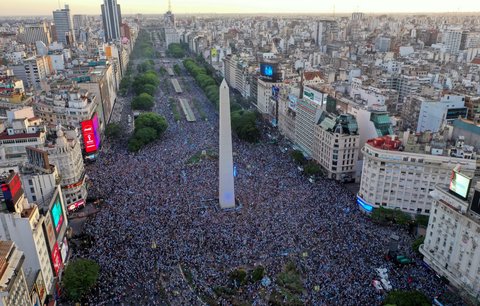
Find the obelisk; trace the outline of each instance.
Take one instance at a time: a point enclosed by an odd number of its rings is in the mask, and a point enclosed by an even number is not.
[[[229,88],[227,83],[224,78],[220,86],[219,95],[220,96],[219,105],[220,110],[219,115],[220,124],[219,125],[219,204],[222,209],[235,208],[235,202],[234,183],[233,168],[232,143],[230,107]]]

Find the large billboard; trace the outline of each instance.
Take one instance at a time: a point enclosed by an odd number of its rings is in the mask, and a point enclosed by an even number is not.
[[[459,197],[465,200],[468,198],[468,195],[470,187],[471,182],[471,178],[468,177],[454,170],[452,172],[451,179],[449,187],[449,191]]]
[[[100,139],[99,128],[98,117],[96,113],[92,119],[86,120],[81,122],[82,132],[85,150],[86,153],[90,153],[95,152],[98,150],[100,143]]]
[[[21,182],[17,173],[11,173],[7,179],[1,184],[1,188],[3,196],[3,198],[8,209],[11,212],[15,211],[15,205],[23,193]]]
[[[53,248],[51,256],[53,265],[54,267],[55,275],[59,276],[58,275],[58,273],[63,266],[63,264],[60,251],[58,245],[58,243],[56,242]]]
[[[471,210],[472,211],[479,215],[480,215],[480,191],[476,190],[475,189],[474,194],[470,208]]]
[[[53,223],[53,227],[54,227],[57,234],[57,236],[59,232],[63,223],[63,219],[62,202],[61,204],[60,198],[57,193],[57,196],[51,210],[51,212]]]
[[[275,82],[280,79],[280,77],[278,69],[278,64],[276,63],[261,63],[260,66],[260,73],[262,77],[271,81]]]

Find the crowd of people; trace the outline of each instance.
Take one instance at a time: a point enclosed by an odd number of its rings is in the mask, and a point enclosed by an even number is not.
[[[258,144],[250,144],[234,139],[233,147],[237,176],[235,180],[235,193],[241,205],[233,211],[221,211],[218,205],[218,159],[211,156],[191,163],[191,157],[203,150],[218,152],[218,119],[213,105],[201,97],[196,97],[208,120],[174,122],[168,103],[157,106],[160,112],[168,118],[169,127],[163,139],[148,146],[136,154],[130,154],[121,142],[112,144],[87,171],[92,183],[91,195],[105,199],[105,203],[99,213],[86,222],[85,232],[93,238],[93,246],[86,250],[80,250],[75,256],[95,259],[101,267],[98,285],[88,298],[92,305],[163,305],[166,301],[172,305],[202,305],[202,296],[214,296],[220,305],[229,305],[228,297],[215,295],[214,288],[230,286],[229,273],[236,268],[262,265],[272,282],[267,287],[258,282],[245,285],[237,295],[252,305],[265,305],[268,295],[279,288],[275,279],[287,262],[293,262],[301,273],[304,290],[299,296],[305,305],[372,305],[381,303],[384,296],[376,292],[371,281],[377,277],[375,268],[383,267],[388,269],[390,280],[394,289],[417,289],[431,298],[445,291],[445,287],[431,272],[421,265],[396,266],[384,258],[391,233],[400,236],[400,248],[404,254],[414,257],[410,248],[411,239],[405,231],[392,227],[385,227],[374,224],[356,207],[355,196],[339,183],[324,178],[312,183],[297,169],[288,152],[281,151],[286,145],[271,144],[264,140]]]

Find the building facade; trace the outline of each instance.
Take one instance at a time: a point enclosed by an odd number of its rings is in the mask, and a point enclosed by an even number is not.
[[[431,193],[432,201],[430,217],[424,243],[419,250],[424,256],[424,261],[437,273],[441,276],[445,277],[456,287],[464,290],[478,301],[480,289],[480,216],[478,208],[478,202],[480,198],[480,186],[476,186],[474,195],[467,200],[461,199],[448,191],[448,185],[441,184],[436,186]]]
[[[120,26],[122,22],[121,11],[120,6],[116,0],[104,0],[104,4],[101,5],[102,17],[103,24],[104,30],[105,41],[107,42],[115,40],[120,40],[121,38]]]
[[[75,38],[72,18],[71,18],[69,6],[66,4],[64,9],[57,10],[53,12],[53,17],[55,25],[55,29],[58,42],[62,43],[66,46],[70,45],[75,42]]]
[[[312,156],[322,167],[327,172],[327,177],[333,179],[345,182],[355,180],[355,174],[356,170],[355,166],[358,159],[359,149],[359,141],[358,126],[356,120],[353,116],[348,114],[338,115],[329,114],[323,110],[317,123],[314,127],[314,138],[312,150]]]
[[[431,204],[432,200],[429,194],[437,184],[448,184],[452,171],[456,166],[460,165],[462,172],[473,178],[476,167],[476,157],[471,155],[471,159],[452,157],[452,151],[446,151],[440,153],[440,149],[430,148],[430,151],[421,153],[405,152],[400,150],[404,144],[395,136],[387,136],[369,140],[362,150],[364,160],[358,197],[362,204],[361,207],[370,212],[373,208],[381,207],[400,210],[407,213],[428,215],[431,211]]]
[[[24,253],[18,249],[13,241],[0,241],[0,306],[31,305],[32,303],[23,268],[25,257]]]

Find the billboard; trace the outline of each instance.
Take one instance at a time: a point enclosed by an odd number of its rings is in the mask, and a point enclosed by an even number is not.
[[[468,198],[468,195],[470,187],[471,182],[471,178],[468,177],[454,170],[452,172],[451,179],[449,187],[449,191],[455,195],[465,200]]]
[[[294,94],[289,94],[288,96],[289,102],[288,107],[293,110],[295,111],[297,107],[298,101],[298,100],[297,96],[293,95]]]
[[[58,234],[63,223],[63,216],[62,205],[60,199],[60,198],[57,194],[57,196],[51,210],[51,212],[53,223],[53,227],[54,227],[57,234]]]
[[[86,153],[90,153],[95,152],[98,150],[100,143],[99,125],[98,121],[98,117],[96,112],[92,119],[86,120],[81,122],[82,132],[85,150]]]
[[[54,269],[56,275],[58,276],[58,274],[60,270],[63,266],[63,264],[57,241],[55,244],[53,248],[51,256]]]
[[[260,66],[260,74],[265,78],[273,81],[277,81],[279,79],[278,70],[278,65],[273,63],[261,63]]]
[[[17,173],[12,172],[4,182],[0,185],[5,203],[7,207],[10,212],[15,212],[15,205],[20,197],[24,193],[22,187],[21,182]]]
[[[319,105],[323,105],[322,106],[327,103],[327,100],[328,94],[321,92],[309,87],[305,86],[304,87],[304,91],[303,93],[305,98]]]

